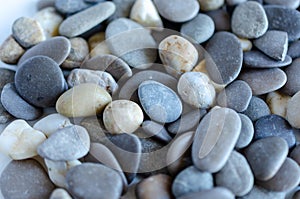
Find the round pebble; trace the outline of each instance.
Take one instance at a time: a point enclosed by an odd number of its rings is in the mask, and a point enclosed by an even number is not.
[[[286,113],[288,101],[289,101],[291,97],[288,95],[283,94],[277,91],[269,93],[268,94],[266,100],[267,103],[269,107],[272,114],[275,114],[281,116],[285,118],[286,117]]]
[[[72,199],[68,192],[65,190],[60,188],[56,188],[51,194],[50,198],[48,199]]]
[[[293,60],[292,64],[285,68],[284,70],[287,76],[287,81],[286,83],[281,90],[285,93],[291,96],[300,91],[299,75],[300,73],[300,59],[296,59],[294,60]]]
[[[153,121],[147,120],[145,120],[142,124],[142,129],[145,134],[150,138],[151,137],[155,138],[166,143],[169,143],[172,139],[172,138],[168,133],[164,126],[160,124]]]
[[[16,41],[12,36],[9,36],[2,44],[0,47],[0,60],[5,63],[10,64],[16,64],[19,59],[23,54],[25,51]]]
[[[235,146],[235,147],[239,149],[248,146],[251,142],[253,138],[254,134],[254,127],[252,122],[249,117],[243,114],[239,114],[242,124],[242,126],[239,138]]]
[[[253,46],[251,41],[247,39],[243,39],[239,38],[239,40],[241,43],[243,51],[243,52],[247,51],[246,52],[251,50]]]
[[[251,99],[249,104],[247,108],[243,113],[244,114],[248,116],[252,121],[255,121],[261,117],[266,116],[264,115],[269,115],[271,113],[269,108],[265,101],[255,96],[254,95]]]
[[[200,199],[215,198],[230,199],[234,199],[235,197],[233,193],[227,189],[222,187],[216,187],[214,188],[209,190],[205,190],[200,192],[194,193],[189,194],[185,196],[183,196],[177,199]]]
[[[288,54],[291,58],[296,59],[294,58],[299,58],[300,56],[300,41],[297,40],[289,44],[287,55]]]
[[[288,0],[284,1],[278,0],[264,0],[265,3],[272,5],[277,5],[286,7],[294,9],[297,9],[299,7],[300,1],[298,0]]]
[[[55,8],[60,12],[64,14],[70,14],[75,13],[82,10],[86,9],[89,5],[83,0],[71,0],[73,1],[65,0],[55,0]]]
[[[300,118],[298,112],[299,114],[300,108],[300,104],[299,106],[300,98],[300,92],[297,92],[288,102],[286,114],[286,118],[290,124],[292,126],[296,128],[300,128]]]
[[[231,22],[229,13],[225,10],[220,9],[216,10],[210,11],[206,13],[214,22],[216,32],[217,31],[230,31],[231,29]]]
[[[216,10],[220,8],[224,3],[224,0],[199,0],[200,6],[201,6],[201,10],[205,11]]]

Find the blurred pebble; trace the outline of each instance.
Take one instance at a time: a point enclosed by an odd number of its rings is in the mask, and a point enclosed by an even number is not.
[[[12,36],[10,36],[1,44],[0,49],[0,60],[5,63],[10,64],[16,64],[20,57],[24,54],[25,50],[20,46]]]
[[[239,199],[259,199],[257,198],[264,199],[285,199],[285,193],[283,192],[276,192],[270,191],[256,185],[254,185],[254,186],[250,192],[246,195],[242,197],[239,197]]]
[[[136,0],[112,0],[116,7],[116,9],[112,16],[107,20],[112,21],[119,18],[128,18],[130,16],[130,12],[132,7]]]
[[[280,116],[284,118],[286,117],[287,104],[291,97],[287,95],[285,95],[279,92],[275,91],[276,92],[271,92],[267,94],[267,96],[266,101],[269,107],[272,114],[275,114]]]
[[[296,128],[300,128],[300,115],[298,114],[300,110],[300,92],[297,92],[296,94],[292,96],[292,98],[288,101],[286,114],[286,118],[291,125],[292,126]]]
[[[204,0],[199,0],[201,10],[205,11],[216,10],[220,8],[224,3],[224,0],[208,0],[210,1]]]
[[[164,126],[160,124],[150,120],[145,120],[142,124],[142,128],[144,132],[148,137],[152,137],[157,139],[158,140],[168,143],[172,140],[172,138],[168,133]]]
[[[248,0],[226,0],[226,5],[231,6],[235,6],[242,3],[246,2]]]
[[[215,198],[230,199],[234,199],[235,197],[233,193],[227,189],[222,187],[216,187],[209,190],[204,190],[199,192],[188,194],[184,196],[177,198],[180,199],[200,199]]]
[[[72,199],[68,192],[65,190],[60,188],[56,188],[51,194],[50,198],[48,199]]]
[[[38,11],[48,7],[54,7],[55,5],[55,0],[45,0],[47,1],[43,0],[38,0],[37,3],[37,9]]]
[[[242,46],[242,48],[244,52],[247,51],[251,51],[251,50],[253,46],[251,41],[247,39],[243,39],[239,38],[239,40]]]
[[[78,12],[87,8],[88,7],[88,3],[87,5],[84,0],[71,0],[73,1],[67,0],[55,0],[55,8],[60,12],[64,14],[72,14]]]
[[[294,60],[293,60],[292,64],[285,68],[284,71],[286,73],[287,77],[287,81],[286,83],[281,90],[285,93],[291,96],[300,91],[300,84],[299,80],[300,70],[300,59],[296,59]]]
[[[105,32],[101,32],[93,34],[91,37],[89,37],[88,41],[89,49],[92,50],[98,45],[102,45],[100,44],[105,41]]]
[[[292,58],[294,59],[296,58],[300,58],[300,41],[297,40],[289,44],[287,55],[288,55]]]
[[[288,0],[284,1],[278,0],[265,0],[263,1],[267,4],[273,5],[277,5],[290,8],[295,9],[297,9],[299,7],[300,1],[298,0]]]
[[[252,122],[248,116],[239,113],[240,118],[242,123],[242,127],[241,130],[240,135],[236,144],[235,147],[239,149],[248,146],[251,142],[253,138],[254,134],[254,127]]]
[[[269,108],[267,104],[261,99],[255,96],[254,95],[251,99],[249,104],[246,110],[243,112],[242,113],[246,115],[253,121],[255,121],[261,117],[266,116],[264,115],[269,115],[271,113]]]
[[[230,31],[231,29],[231,23],[230,16],[226,10],[219,9],[211,11],[205,13],[211,17],[214,22],[216,32],[217,31]]]
[[[298,145],[291,151],[290,156],[290,157],[300,165],[300,145]]]

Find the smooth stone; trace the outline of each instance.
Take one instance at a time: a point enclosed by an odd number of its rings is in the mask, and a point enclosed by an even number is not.
[[[78,124],[80,125],[85,128],[86,128],[88,132],[90,137],[90,141],[92,142],[99,143],[104,143],[104,141],[108,139],[107,137],[108,133],[105,129],[104,124],[103,126],[102,121],[95,117],[88,117],[84,119]]]
[[[211,18],[214,22],[216,32],[217,31],[230,31],[231,29],[231,21],[229,13],[225,10],[220,9],[216,10],[215,10],[207,12],[206,14],[211,17]]]
[[[144,110],[149,117],[155,121],[162,123],[168,123],[173,122],[179,118],[182,112],[183,107],[180,99],[176,93],[168,87],[158,82],[152,80],[148,80],[140,84],[138,90],[138,94],[140,102]]]
[[[149,199],[153,198],[158,199],[169,199],[173,198],[173,197],[171,193],[171,186],[172,182],[171,178],[167,175],[163,174],[159,174],[157,175],[151,176],[143,180],[137,185],[136,190],[136,194],[139,199]]]
[[[269,22],[269,30],[278,30],[287,32],[289,41],[294,41],[300,38],[300,15],[299,11],[295,10],[296,9],[287,8],[280,6],[274,5],[270,5],[268,6],[264,6],[265,11]]]
[[[0,105],[0,124],[5,124],[12,120],[13,118],[13,116],[9,114],[3,106],[1,102]]]
[[[35,106],[44,108],[48,107],[53,106],[60,95],[64,92],[66,83],[61,70],[56,62],[49,58],[45,56],[36,56],[28,59],[19,66],[16,72],[15,77],[15,85],[18,92],[21,97],[29,103]]]
[[[251,99],[249,104],[246,110],[243,112],[242,113],[248,116],[253,122],[260,118],[261,117],[271,114],[270,110],[268,106],[265,102],[265,101],[255,96],[254,95]]]
[[[84,163],[80,165],[72,168],[68,172],[66,177],[67,189],[74,197],[79,198],[89,198],[108,199],[106,198],[115,199],[119,199],[121,195],[122,191],[122,180],[119,174],[115,171],[103,165],[94,163]]]
[[[246,195],[242,197],[239,197],[239,199],[259,199],[257,198],[264,199],[285,199],[285,193],[281,192],[276,192],[270,191],[256,185],[254,185],[254,186],[250,192]]]
[[[177,90],[182,100],[193,107],[206,109],[212,106],[215,100],[216,96],[216,92],[213,85],[210,82],[210,80],[208,76],[203,73],[199,72],[187,72],[182,75],[178,81]]]
[[[187,0],[184,2],[180,0],[169,0],[168,2],[163,0],[154,0],[154,2],[160,15],[164,17],[166,19],[170,21],[179,23],[180,22],[184,22],[188,21],[192,19],[198,14],[200,7],[200,6],[197,0]]]
[[[122,59],[115,56],[114,55],[104,54],[105,55],[100,55],[93,57],[90,59],[84,62],[81,66],[81,68],[85,69],[96,70],[105,71],[111,74],[114,78],[117,81],[123,77],[123,78],[130,77],[132,76],[132,72],[130,68],[127,63],[122,60]]]
[[[194,166],[190,166],[179,173],[175,178],[172,185],[172,192],[175,197],[178,198],[182,196],[186,195],[190,193],[200,192],[200,191],[212,189],[214,185],[213,178],[212,174],[211,174],[207,172],[202,172],[195,167]]]
[[[284,1],[278,0],[265,0],[263,1],[267,4],[273,5],[277,5],[287,7],[289,8],[296,9],[299,7],[300,1],[298,0],[288,0]]]
[[[110,2],[103,2],[91,7],[84,10],[69,17],[62,22],[59,28],[59,33],[64,36],[71,37],[75,37],[82,34],[96,26],[108,18],[114,13],[116,8],[115,7],[114,3]]]
[[[226,163],[239,137],[241,129],[241,120],[239,116],[236,112],[231,109],[225,108],[215,108],[210,111],[201,121],[196,131],[194,141],[192,147],[192,156],[193,162],[196,167],[202,171],[207,171],[212,173],[219,172]],[[210,125],[213,120],[214,125]]]
[[[48,1],[42,0],[38,0],[36,6],[36,7],[38,11],[48,7],[54,7],[55,3],[55,0],[46,0]]]
[[[254,177],[252,173],[251,169],[247,161],[243,155],[235,151],[233,151],[224,167],[217,173],[215,177],[216,185],[219,186],[227,188],[232,191],[233,194],[237,196],[241,196],[245,195],[250,192],[254,184]]]
[[[112,101],[112,99],[108,92],[96,84],[86,83],[84,84],[80,84],[70,89],[64,93],[60,96],[56,103],[56,109],[58,113],[67,117],[83,117],[94,116],[102,112],[106,105]]]
[[[242,3],[246,2],[248,0],[226,0],[226,5],[231,6],[235,6]]]
[[[211,38],[207,44],[206,48],[208,55],[206,55],[206,68],[208,72],[209,76],[215,83],[222,84],[228,84],[235,80],[241,71],[243,59],[243,53],[241,45],[238,39],[234,34],[227,32],[218,32]],[[226,57],[226,59],[223,58]]]
[[[97,84],[98,85],[105,90],[110,93],[114,93],[118,88],[118,84],[117,83],[112,76],[108,73],[103,71],[99,71],[86,69],[75,69],[73,70],[72,70],[68,77],[67,81],[70,88],[71,88],[80,84],[89,83]]]
[[[218,105],[222,106],[223,107],[227,107],[232,109],[238,112],[242,112],[246,110],[249,104],[252,97],[252,91],[249,85],[245,82],[240,80],[236,80],[229,85],[222,91],[218,94],[217,101]]]
[[[17,161],[13,161],[9,163],[2,173],[0,177],[0,186],[2,194],[5,199],[32,199],[49,198],[51,193],[56,187],[52,184],[44,170],[37,161],[30,159],[29,160]]]
[[[288,152],[288,147],[287,142],[283,138],[277,137],[268,137],[256,141],[252,143],[249,147],[245,149],[245,155],[252,169],[254,175],[257,180],[263,180],[265,181],[271,179],[277,173],[284,162],[287,156]]]
[[[56,188],[51,194],[50,198],[48,199],[72,199],[72,198],[66,190],[60,188]]]
[[[18,65],[20,65],[26,61],[30,58],[41,55],[42,56],[46,56],[52,59],[59,65],[61,65],[68,56],[71,50],[71,45],[70,41],[66,38],[61,36],[57,36],[40,43],[26,51],[24,55],[19,59]]]
[[[300,145],[298,145],[291,151],[290,156],[290,157],[300,165]]]
[[[206,11],[215,10],[219,9],[223,4],[224,6],[224,0],[198,0],[200,4],[201,10]]]
[[[234,199],[235,197],[232,192],[225,188],[221,187],[216,187],[209,190],[205,190],[200,192],[193,193],[183,196],[177,199],[201,199],[214,198],[230,199]]]
[[[33,157],[37,155],[37,149],[39,145],[43,143],[46,139],[46,136],[41,132],[32,128],[26,121],[22,120],[15,120],[9,124],[2,132],[0,136],[0,150],[3,154],[7,155],[14,160],[20,160],[27,159]]]
[[[0,49],[0,60],[5,63],[10,64],[16,64],[19,59],[24,53],[25,51],[17,42],[12,36],[10,36],[1,44]]]
[[[76,68],[80,67],[83,61],[88,57],[89,51],[88,42],[87,44],[86,40],[80,37],[75,37],[70,39],[71,46],[71,50],[68,56],[62,64],[61,67],[69,69]]]
[[[108,20],[108,21],[112,21],[118,18],[128,18],[130,16],[130,12],[136,0],[112,0],[112,2],[116,5],[116,9],[114,13]]]
[[[89,135],[86,129],[80,126],[74,125],[60,129],[54,133],[45,141],[38,147],[38,154],[42,157],[54,161],[70,161],[78,159],[84,156],[88,153],[90,146],[90,142]]]
[[[278,171],[275,176],[274,176],[270,179],[266,181],[259,181],[256,183],[268,190],[279,192],[285,192],[290,191],[298,186],[300,181],[300,172],[299,165],[293,160],[287,157],[283,164]]]
[[[244,148],[250,144],[253,138],[254,134],[254,127],[252,122],[248,116],[239,113],[240,118],[242,123],[242,126],[239,138],[235,146],[235,147],[239,149]]]
[[[16,40],[22,47],[27,48],[31,47],[47,39],[46,38],[43,28],[39,23],[39,22],[34,19],[25,17],[21,17],[14,21],[14,22],[12,26],[12,34],[13,36]]]
[[[292,63],[292,61],[291,57],[287,55],[283,61],[277,61],[273,59],[258,51],[247,51],[249,52],[245,52],[243,57],[244,59],[244,66],[248,68],[257,68],[261,69],[262,68],[272,68],[283,67],[288,65]]]
[[[17,92],[16,88],[14,83],[9,83],[4,86],[4,87],[1,93],[1,101],[2,105],[10,114],[19,119],[30,120],[34,120],[42,116],[42,110],[33,106],[28,103],[22,98],[20,96]],[[14,100],[12,104],[12,99]]]
[[[286,117],[286,113],[288,101],[290,100],[291,96],[283,94],[277,91],[269,93],[268,94],[266,98],[266,101],[269,107],[272,114],[275,114],[280,116],[284,118]]]
[[[198,53],[196,48],[186,39],[182,37],[175,35],[171,35],[166,38],[160,42],[158,49],[159,49],[159,55],[162,62],[165,66],[169,66],[174,69],[178,72],[182,73],[186,72],[191,71],[196,64],[198,60]]]
[[[89,5],[83,0],[71,0],[73,1],[67,0],[55,0],[55,8],[60,12],[64,14],[72,14],[80,11],[85,9],[89,7]]]
[[[169,143],[172,139],[172,138],[168,133],[164,126],[160,124],[150,120],[145,120],[142,124],[142,129],[145,134],[150,138],[152,137],[157,139],[158,140],[162,141],[166,143]]]
[[[99,45],[101,45],[101,43],[105,41],[105,32],[99,32],[97,33],[96,33],[89,37],[87,41],[88,41],[88,44],[91,51],[96,47]]]
[[[66,117],[57,113],[55,113],[53,114],[47,115],[47,116],[37,121],[33,126],[33,128],[42,132],[48,137],[49,137],[54,133],[60,129],[67,127],[72,125],[69,119],[69,118]]]
[[[297,59],[293,60],[292,64],[285,68],[284,71],[286,73],[287,77],[287,81],[286,83],[281,90],[285,93],[291,96],[292,96],[299,91],[300,91],[299,74],[300,76],[300,59]]]
[[[198,43],[202,43],[208,40],[213,34],[215,30],[215,25],[213,20],[212,19],[212,18],[205,14],[198,14],[197,16],[190,21],[182,25],[180,32],[184,35],[189,37],[196,41]]]
[[[296,58],[300,58],[300,41],[297,40],[289,44],[287,55],[288,55],[292,58],[294,59]]]
[[[0,82],[0,90],[2,90],[5,85],[9,83],[13,83],[14,81],[15,73],[14,71],[3,68],[0,68],[0,77],[1,75]]]
[[[290,124],[292,126],[295,128],[300,128],[300,118],[298,112],[299,114],[300,108],[300,103],[299,105],[300,99],[300,91],[293,95],[292,97],[288,102],[286,114],[286,118],[287,120]]]
[[[239,79],[240,79],[246,82],[251,87],[253,95],[259,95],[266,94],[279,89],[284,86],[287,81],[287,77],[285,73],[281,69],[277,68],[272,68],[268,69],[254,69],[243,72],[240,74]]]
[[[251,50],[253,46],[251,41],[247,39],[243,39],[239,38],[239,42],[240,41],[242,46],[243,52],[250,51],[251,51]]]

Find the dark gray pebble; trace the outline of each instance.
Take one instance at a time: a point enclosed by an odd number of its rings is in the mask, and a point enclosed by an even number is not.
[[[289,44],[287,55],[289,55],[291,58],[296,59],[294,58],[299,58],[300,56],[300,41],[298,40],[296,41],[295,41]]]
[[[265,0],[263,1],[267,4],[273,5],[277,5],[290,8],[295,9],[297,9],[299,6],[300,1],[298,0],[284,0],[286,1],[278,0]]]
[[[231,21],[229,13],[226,10],[220,9],[216,10],[215,10],[207,12],[206,14],[212,18],[214,22],[215,26],[215,30],[218,31],[230,31],[231,29]]]
[[[10,83],[14,82],[15,72],[11,70],[0,68],[0,90],[2,90],[4,86],[8,83]]]
[[[251,142],[253,138],[254,134],[254,127],[252,122],[249,117],[243,114],[239,114],[242,124],[242,126],[239,138],[237,142],[235,147],[239,149],[248,146]]]
[[[142,128],[144,132],[148,137],[152,137],[167,143],[171,141],[172,139],[172,138],[168,133],[163,125],[160,124],[153,121],[147,120],[145,120],[142,124]]]
[[[254,95],[251,99],[249,104],[247,108],[247,109],[242,113],[248,116],[252,121],[255,121],[260,118],[266,115],[272,114],[267,104],[261,99],[255,96]]]
[[[250,192],[246,195],[242,197],[237,198],[240,199],[285,199],[285,195],[287,195],[283,192],[276,192],[268,190],[265,189],[259,186],[255,185],[254,186]]]
[[[286,67],[284,70],[287,76],[287,81],[286,83],[281,90],[285,93],[291,96],[292,96],[299,91],[300,91],[300,83],[299,79],[300,75],[300,59],[295,59],[290,66]]]
[[[85,3],[85,1],[83,0],[56,0],[54,5],[56,9],[60,12],[64,14],[72,14],[80,11],[89,7],[89,4]]]
[[[293,160],[295,160],[300,166],[300,145],[298,145],[291,151],[290,156]]]

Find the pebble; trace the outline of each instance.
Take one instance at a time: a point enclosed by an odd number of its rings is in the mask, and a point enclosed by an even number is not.
[[[214,185],[213,178],[212,174],[211,174],[207,172],[202,172],[195,167],[191,166],[181,171],[175,178],[172,185],[172,189],[173,195],[177,198],[188,194],[191,193],[199,192],[203,190],[207,190],[212,189]]]
[[[219,186],[227,188],[232,191],[233,194],[237,196],[243,196],[250,192],[254,184],[254,178],[250,167],[247,161],[243,155],[235,151],[233,151],[224,167],[217,173],[215,177],[217,187],[218,186]]]
[[[241,45],[238,39],[234,34],[227,32],[218,32],[210,39],[206,46],[206,49],[210,57],[206,57],[206,68],[208,72],[209,76],[215,83],[220,84],[228,84],[235,80],[241,71],[243,59],[243,53]],[[226,59],[223,58],[226,57]]]
[[[277,5],[290,8],[293,9],[297,9],[299,7],[300,1],[298,0],[287,0],[283,2],[284,1],[278,0],[264,0],[265,3],[272,5]]]
[[[60,188],[56,188],[51,194],[50,198],[48,199],[72,199],[68,192],[65,190]]]
[[[235,146],[235,147],[239,149],[244,148],[250,144],[253,138],[254,134],[254,127],[252,122],[248,116],[239,113],[240,118],[242,123],[242,126],[239,138]]]
[[[80,84],[70,89],[64,93],[60,96],[56,103],[56,109],[58,113],[67,117],[83,117],[94,116],[102,112],[106,105],[112,101],[112,99],[108,92],[96,84],[86,83],[84,84]]]
[[[118,18],[128,18],[130,16],[130,12],[136,0],[112,0],[116,7],[116,9],[114,13],[108,20],[108,21],[112,21]]]
[[[283,31],[271,30],[266,32],[263,36],[257,39],[253,42],[256,47],[264,53],[270,57],[279,61],[284,61],[286,57],[288,48],[288,34]]]
[[[3,106],[1,102],[0,105],[0,124],[5,124],[12,120],[13,118],[13,116],[9,114]]]
[[[20,65],[29,59],[35,56],[46,56],[52,59],[59,65],[61,65],[68,56],[71,50],[71,45],[70,41],[66,38],[61,36],[57,36],[40,43],[33,47],[27,50],[23,56],[19,59],[18,65]]]
[[[257,198],[264,199],[285,199],[285,193],[281,192],[275,192],[267,190],[259,186],[255,185],[254,185],[252,189],[248,194],[244,196],[239,198],[240,199],[259,199]]]
[[[130,15],[130,19],[131,19],[142,25],[146,27],[155,27],[162,28],[163,26],[162,20],[161,19],[155,6],[151,0],[136,0],[134,4],[131,9]]]
[[[14,73],[14,71],[3,68],[0,68],[0,77],[1,75],[0,82],[0,90],[4,89],[3,88],[6,84],[14,82],[15,71]]]
[[[158,140],[162,141],[166,143],[169,143],[172,139],[172,138],[168,133],[164,126],[160,124],[150,120],[145,120],[142,124],[142,129],[145,134],[150,138],[152,137],[157,139]]]
[[[198,14],[200,7],[200,6],[197,0],[187,0],[184,2],[180,0],[171,0],[167,2],[168,1],[160,0],[154,0],[154,2],[157,8],[160,15],[166,19],[170,21],[179,23],[188,21],[192,19]]]
[[[152,80],[148,80],[141,83],[138,89],[138,94],[140,102],[144,110],[149,117],[155,121],[162,123],[168,123],[173,122],[179,118],[182,112],[183,107],[179,97],[175,92],[166,86],[158,82]]]
[[[49,198],[51,193],[55,188],[49,179],[46,173],[37,161],[30,159],[26,160],[20,161],[14,161],[10,162],[8,166],[5,168],[0,177],[0,186],[3,197],[7,199],[20,199],[18,198],[27,199]]]
[[[236,80],[229,85],[222,91],[218,94],[217,101],[217,103],[221,106],[230,108],[238,112],[242,112],[246,110],[250,102],[252,95],[252,91],[249,85],[245,82],[240,80]]]
[[[300,41],[297,40],[289,44],[287,55],[288,55],[292,58],[294,59],[296,58],[300,58]]]
[[[246,2],[248,0],[226,0],[226,5],[231,6],[235,6],[242,3]]]
[[[100,44],[105,42],[105,32],[100,32],[96,33],[89,37],[88,40],[89,49],[93,50],[96,46],[100,45],[102,45]]]
[[[287,81],[286,83],[281,90],[286,94],[290,95],[291,96],[300,91],[300,87],[299,78],[298,78],[300,74],[300,68],[299,70],[300,64],[300,59],[297,59],[293,60],[292,64],[285,68],[284,71],[286,73],[287,77]]]
[[[165,66],[169,66],[174,69],[178,72],[184,73],[185,72],[191,71],[196,64],[197,64],[198,58],[198,54],[197,49],[193,46],[194,45],[184,38],[176,35],[171,35],[160,42],[159,47],[158,46],[160,58],[162,62]]]
[[[291,199],[299,199],[300,197],[300,191],[297,191],[293,196],[293,198]]]
[[[202,171],[207,171],[212,173],[219,172],[226,163],[239,137],[241,129],[241,120],[239,116],[236,112],[231,109],[227,108],[215,108],[210,111],[201,121],[196,131],[194,141],[192,147],[192,156],[193,162],[196,167]],[[214,125],[210,125],[212,121],[214,121]]]
[[[41,132],[32,128],[26,121],[22,120],[15,120],[9,124],[3,131],[0,136],[0,150],[3,154],[7,155],[14,160],[21,160],[33,157],[37,155],[37,148],[40,144],[46,140],[46,139],[45,135]]]
[[[288,101],[289,101],[291,97],[287,95],[285,95],[277,91],[275,91],[267,94],[266,101],[269,107],[272,114],[275,114],[280,116],[284,118],[286,117],[286,113]]]
[[[210,38],[211,38],[215,30],[215,25],[213,20],[212,19],[212,18],[205,14],[198,14],[197,16],[190,21],[182,25],[181,29],[180,30],[181,34],[190,37],[198,43],[200,43],[200,44],[206,41]]]
[[[89,133],[90,139],[91,142],[102,143],[107,139],[107,133],[108,133],[103,126],[102,122],[95,117],[88,117],[84,119],[80,122],[80,124],[81,126],[87,129],[88,133]]]
[[[272,68],[268,69],[254,69],[243,72],[240,74],[239,79],[240,79],[248,83],[252,90],[252,94],[255,95],[260,95],[275,91],[284,86],[287,81],[287,77],[286,75],[281,69],[277,68]]]
[[[253,46],[251,41],[247,39],[243,39],[239,38],[239,40],[241,44],[243,51],[244,52],[251,51],[251,50]]]
[[[21,17],[14,21],[14,22],[12,26],[12,34],[13,36],[16,40],[22,47],[27,48],[31,47],[47,39],[46,38],[43,28],[39,23],[39,22],[34,19],[29,18],[25,17]]]
[[[55,0],[55,8],[60,12],[64,14],[72,14],[80,11],[85,9],[90,6],[83,0],[71,0],[73,1],[67,0]]]
[[[247,1],[243,3],[238,5],[234,10],[233,14],[232,15],[231,27],[233,32],[237,35],[243,38],[254,39],[254,38],[258,38],[265,34],[268,28],[269,23],[264,9],[262,5],[257,2],[251,1]]]
[[[117,83],[112,76],[108,73],[103,71],[99,71],[86,69],[75,69],[73,70],[72,70],[68,77],[67,81],[69,86],[71,88],[80,84],[89,83],[97,84],[98,85],[105,90],[110,93],[114,93],[118,88],[118,84]]]
[[[19,59],[24,53],[25,51],[12,36],[10,36],[1,44],[0,49],[0,60],[5,63],[10,64],[16,64]]]
[[[17,90],[21,97],[29,103],[35,106],[43,108],[53,106],[60,95],[65,91],[66,83],[63,74],[57,63],[51,59],[45,56],[36,56],[28,59],[19,66],[16,72],[15,77],[15,85]]]
[[[71,69],[80,67],[83,61],[88,57],[89,51],[88,43],[82,38],[80,37],[70,38],[71,48],[71,50],[68,56],[62,64],[61,66],[64,68]]]
[[[215,198],[230,199],[234,199],[235,197],[232,192],[225,188],[221,187],[216,187],[209,190],[206,190],[195,193],[192,193],[182,197],[178,198],[179,199],[200,199]]]
[[[300,151],[300,145],[298,145],[291,151],[290,156],[290,157],[300,165],[300,155],[299,157]]]
[[[90,146],[90,142],[89,135],[86,129],[80,126],[74,125],[60,129],[54,133],[45,141],[38,147],[38,154],[42,157],[54,161],[70,161],[78,159],[84,156],[88,153]]]
[[[279,30],[287,32],[289,41],[294,41],[300,38],[300,12],[294,9],[274,5],[270,5],[268,6],[264,6],[265,11],[269,22],[269,30]]]
[[[283,138],[277,137],[268,137],[256,141],[249,146],[245,151],[245,155],[252,169],[254,175],[257,180],[261,180],[266,181],[272,178],[277,173],[284,162],[288,153],[288,147],[287,143]]]
[[[45,0],[41,0],[37,1],[37,6],[36,6],[38,11],[48,7],[54,7],[55,5],[55,0],[51,0],[43,1]]]
[[[244,114],[248,116],[253,122],[262,117],[271,113],[269,108],[265,101],[255,96],[254,95],[251,99],[249,104],[247,108],[243,113]]]
[[[17,92],[16,88],[14,83],[9,83],[4,86],[4,87],[1,93],[1,101],[2,105],[6,110],[8,112],[15,117],[20,119],[29,120],[34,120],[38,118],[42,115],[42,110],[35,107],[26,102],[23,98],[21,98]],[[10,103],[12,99],[14,99],[14,103]]]
[[[259,181],[256,183],[269,190],[279,192],[286,192],[290,191],[298,186],[300,181],[300,171],[299,166],[296,162],[289,158],[286,158],[286,159],[278,171],[275,176],[274,175],[271,179],[264,181]]]
[[[180,96],[182,100],[193,107],[206,109],[212,106],[215,100],[216,96],[216,92],[213,85],[210,82],[210,78],[203,73],[199,72],[187,72],[182,75],[178,81],[177,89]]]
[[[110,51],[106,41],[102,41],[102,42],[98,44],[95,48],[91,49],[89,54],[90,58],[92,58],[98,56],[112,54],[111,51]]]
[[[295,128],[300,128],[300,121],[299,114],[298,114],[300,110],[300,104],[299,106],[300,98],[300,91],[293,95],[292,98],[288,101],[286,113],[286,118],[287,120],[290,124],[292,126]]]
[[[115,199],[119,199],[121,195],[122,191],[122,180],[119,174],[115,171],[103,165],[94,163],[84,163],[75,167],[74,167],[69,170],[66,177],[67,189],[74,197],[79,198],[89,198],[108,199],[106,198]]]
[[[149,199],[153,198],[158,199],[169,199],[173,198],[173,197],[170,190],[171,190],[171,184],[172,180],[171,179],[168,175],[163,174],[159,174],[147,178],[143,180],[137,185],[136,190],[136,194],[139,199]]]
[[[207,12],[206,14],[211,17],[211,18],[214,22],[216,32],[217,31],[230,31],[231,29],[231,21],[229,13],[225,10],[220,9],[216,10],[215,10]]]
[[[115,100],[108,104],[105,109],[103,113],[103,122],[105,126],[105,127],[111,134],[132,133],[139,128],[142,123],[144,118],[142,109],[139,106],[139,105],[134,102],[127,100]]]
[[[114,13],[116,8],[115,7],[114,3],[110,2],[103,2],[91,7],[84,10],[69,17],[62,22],[59,28],[59,34],[64,36],[71,37],[75,37],[82,34],[96,26],[108,18]],[[59,0],[56,1],[59,2]]]
[[[200,6],[201,6],[201,10],[204,11],[216,10],[220,8],[224,3],[224,0],[208,0],[210,1],[204,0],[199,0]]]
[[[47,116],[37,121],[33,126],[33,128],[44,133],[47,137],[49,137],[54,133],[60,129],[67,127],[72,125],[69,119],[69,118],[66,117],[57,113],[55,113],[53,114],[47,115]]]

